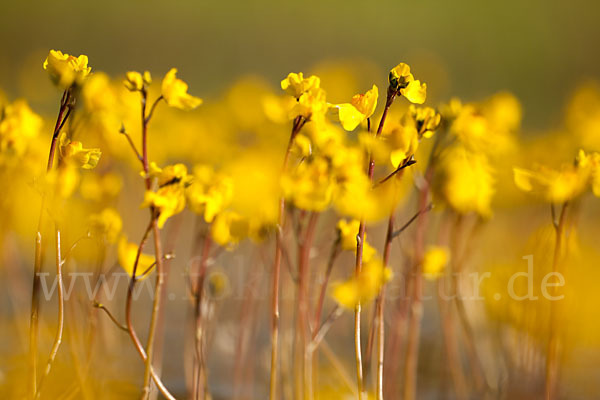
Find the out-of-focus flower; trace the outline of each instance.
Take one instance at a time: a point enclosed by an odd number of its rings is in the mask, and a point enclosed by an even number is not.
[[[307,210],[316,211],[323,211],[331,204],[334,188],[334,182],[331,172],[330,163],[326,158],[317,156],[310,158],[290,171],[284,174],[281,180],[284,196],[292,202],[296,207]]]
[[[126,73],[126,79],[124,80],[124,84],[127,89],[132,92],[137,91],[141,91],[145,87],[149,86],[152,81],[150,72],[146,71],[142,74],[138,72],[134,71],[130,71]]]
[[[514,168],[514,181],[518,188],[541,198],[545,201],[552,203],[563,203],[579,196],[592,184],[592,189],[597,196],[599,192],[597,175],[599,155],[595,153],[591,155],[586,155],[584,151],[580,151],[574,163],[562,165],[559,169],[554,169],[541,165],[535,165],[533,170],[518,168]]]
[[[187,83],[177,78],[176,79],[177,68],[173,68],[164,76],[162,83],[162,95],[166,102],[169,106],[185,110],[191,110],[202,104],[202,99],[193,96],[187,93],[188,87]]]
[[[420,80],[415,80],[414,77],[410,71],[410,67],[404,63],[400,63],[389,72],[389,81],[390,87],[398,93],[406,98],[412,103],[421,104],[425,103],[427,86],[425,83],[421,84]]]
[[[428,107],[416,107],[412,104],[401,119],[399,124],[394,126],[387,138],[390,149],[390,160],[395,169],[401,165],[403,161],[416,153],[419,143],[422,138],[431,138],[440,125],[441,115],[432,108]]]
[[[95,168],[99,161],[101,154],[100,149],[95,148],[89,149],[83,148],[83,144],[78,141],[70,141],[67,137],[66,133],[62,132],[60,138],[60,154],[63,162],[85,169],[91,169]]]
[[[439,277],[446,266],[448,262],[450,257],[450,253],[448,248],[443,246],[429,246],[426,251],[423,259],[422,268],[424,276],[428,279],[435,279]]]
[[[474,212],[484,217],[492,216],[491,203],[494,192],[494,179],[492,175],[492,168],[485,154],[471,152],[461,145],[453,145],[445,150],[440,157],[439,164],[439,171],[435,183],[437,194],[453,209],[461,214]]]
[[[224,247],[231,248],[249,235],[250,228],[248,220],[236,212],[230,211],[225,211],[217,215],[211,226],[211,235],[214,241]]]
[[[85,55],[80,55],[79,57],[75,57],[68,54],[63,54],[61,51],[51,50],[48,55],[43,64],[43,68],[48,72],[53,82],[61,88],[66,89],[75,84],[79,86],[89,74],[92,68],[88,66],[88,57]]]
[[[379,292],[382,286],[392,278],[392,270],[384,266],[381,260],[376,257],[363,264],[363,268],[359,274],[342,283],[336,283],[333,285],[332,296],[340,305],[348,309],[354,310],[358,304],[363,304],[367,303],[375,298]]]
[[[463,105],[455,102],[450,112],[448,106],[445,111],[453,114],[446,117],[451,121],[449,129],[450,133],[456,136],[466,146],[473,151],[482,152],[492,157],[498,157],[512,151],[516,147],[514,134],[519,127],[521,118],[521,107],[517,99],[511,93],[501,92],[480,103],[469,103]]]
[[[38,135],[43,123],[42,118],[33,112],[25,100],[17,100],[12,103],[5,106],[1,112],[2,116],[0,119],[0,153],[5,155],[9,153],[16,156],[21,156],[25,152],[30,141]]]
[[[351,103],[346,103],[334,105],[332,107],[338,111],[339,119],[343,128],[348,131],[352,131],[361,123],[372,116],[376,108],[378,96],[378,89],[376,85],[373,85],[372,89],[368,90],[365,94],[358,94],[352,97]]]
[[[120,266],[132,277],[136,258],[138,250],[138,245],[129,242],[125,236],[122,236],[118,245],[118,259]],[[155,257],[141,253],[138,261],[136,271],[136,278],[140,280],[145,279],[150,273],[149,269],[155,262]]]
[[[108,200],[118,196],[122,189],[123,183],[121,176],[115,173],[108,173],[101,175],[95,173],[91,174],[85,174],[82,178],[79,190],[83,198],[87,200],[91,200],[99,202]]]
[[[93,214],[89,217],[90,225],[90,229],[92,233],[98,236],[106,238],[108,243],[115,243],[122,229],[122,221],[118,212],[112,208],[105,208],[99,213]]]
[[[341,219],[337,225],[338,232],[339,232],[341,248],[344,250],[355,250],[357,245],[357,237],[360,225],[360,221],[356,219],[350,220]]]
[[[221,174],[217,174],[210,166],[204,165],[199,165],[194,168],[194,177],[186,191],[186,195],[189,207],[193,212],[203,215],[206,222],[209,223],[213,222],[215,216],[224,210],[230,204],[233,194],[233,183],[230,178]]]

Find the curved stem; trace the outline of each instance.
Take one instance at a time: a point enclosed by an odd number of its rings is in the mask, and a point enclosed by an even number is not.
[[[46,193],[43,193],[41,203],[35,245],[33,277],[30,319],[29,352],[30,386],[30,397],[35,398],[37,391],[37,356],[38,338],[39,310],[40,302],[39,298],[40,284],[40,274],[43,262],[42,231],[45,224],[45,217]],[[53,132],[50,146],[46,172],[47,173],[52,169],[60,130],[64,125],[70,114],[71,92],[68,88],[63,93],[60,103],[59,111]],[[64,114],[68,107],[68,111],[65,117]]]

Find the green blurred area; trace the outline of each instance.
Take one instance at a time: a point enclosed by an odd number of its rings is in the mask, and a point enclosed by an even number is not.
[[[384,81],[386,70],[403,60],[412,65],[416,76],[429,84],[431,105],[455,95],[467,100],[478,99],[504,88],[513,92],[523,101],[526,128],[537,130],[557,126],[568,94],[582,81],[600,77],[600,56],[596,50],[600,33],[600,2],[587,0],[533,0],[391,1],[325,0],[293,1],[161,1],[157,0],[143,1],[33,1],[1,0],[0,12],[0,87],[12,97],[25,96],[41,111],[49,111],[56,102],[53,90],[40,66],[49,49],[59,49],[74,54],[87,54],[94,69],[118,75],[128,70],[149,69],[159,76],[175,65],[197,94],[207,98],[217,95],[240,75],[253,74],[262,76],[275,85],[290,71],[307,71],[318,62],[333,59],[351,63],[358,59],[372,62],[382,73],[377,82]]]

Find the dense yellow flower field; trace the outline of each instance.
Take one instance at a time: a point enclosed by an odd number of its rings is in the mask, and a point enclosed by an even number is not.
[[[3,398],[57,399],[176,398],[213,399],[383,399],[592,398],[600,389],[594,378],[600,346],[597,293],[600,177],[600,85],[583,85],[568,101],[561,130],[526,138],[521,135],[522,105],[514,95],[503,91],[471,103],[454,97],[439,105],[427,101],[427,78],[402,61],[390,68],[384,88],[373,84],[363,87],[300,72],[290,72],[275,89],[258,78],[241,78],[221,95],[207,98],[186,83],[174,67],[163,74],[128,70],[115,77],[94,69],[93,60],[52,49],[40,64],[56,88],[57,117],[38,114],[25,100],[0,96],[0,149],[2,278],[6,301],[0,314],[5,347],[0,353],[0,393]],[[341,104],[328,101],[328,93],[349,84],[357,93]],[[342,65],[335,69],[352,78],[355,71]]]

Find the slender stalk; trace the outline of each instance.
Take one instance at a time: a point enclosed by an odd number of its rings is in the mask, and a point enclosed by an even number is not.
[[[145,367],[143,393],[142,397],[146,399],[150,391],[151,380],[152,362],[154,351],[154,344],[157,325],[161,302],[162,291],[164,283],[164,268],[161,242],[157,219],[155,217],[152,221],[152,225],[156,262],[156,280],[152,312],[146,348],[147,356]]]
[[[201,376],[205,371],[204,347],[203,346],[204,328],[202,318],[202,303],[204,291],[204,285],[211,243],[210,236],[207,232],[204,238],[200,264],[197,279],[194,303],[194,335],[195,361],[196,365],[194,369],[196,373],[193,397],[194,399],[205,398],[206,388],[201,383]]]
[[[323,306],[326,293],[327,287],[333,268],[336,259],[339,254],[340,250],[340,239],[339,235],[335,242],[333,243],[328,261],[327,267],[324,279],[322,283],[319,296],[318,301],[316,308],[314,320],[313,325],[313,341],[319,329]]]
[[[421,211],[417,219],[417,225],[415,245],[415,261],[413,266],[412,277],[413,284],[412,303],[410,309],[410,313],[408,337],[404,375],[404,400],[415,400],[416,394],[417,370],[421,324],[423,311],[422,298],[423,287],[422,264],[424,253],[424,247],[425,233],[427,222],[427,213],[424,212],[427,206],[431,176],[433,172],[430,164],[425,174],[424,184],[420,191],[419,198],[419,208]]]
[[[558,381],[557,383],[558,375],[559,341],[556,331],[558,323],[558,317],[555,302],[550,300],[550,315],[549,338],[547,347],[546,364],[546,378],[544,399],[551,400],[557,398]],[[552,267],[552,272],[559,273],[560,269],[561,250],[565,226],[568,202],[565,202],[562,207],[558,221],[555,220],[553,214],[553,221],[556,236]],[[555,294],[555,288],[552,295],[556,295]]]
[[[378,333],[378,352],[377,375],[376,398],[379,400],[383,400],[383,381],[384,359],[385,333],[384,315],[385,295],[385,290],[386,286],[384,281],[382,285],[380,293],[376,304]],[[388,267],[391,250],[391,244],[393,240],[394,225],[395,219],[393,212],[389,217],[383,256],[383,265]]]
[[[58,325],[55,337],[44,373],[40,380],[38,388],[34,397],[36,400],[40,397],[43,384],[50,372],[62,341],[64,326],[64,287],[62,277],[61,243],[61,233],[57,226],[55,230],[56,248],[56,270],[57,276],[58,310],[58,319],[57,323]]]
[[[298,327],[300,331],[300,354],[304,355],[303,362],[303,380],[306,399],[313,399],[314,395],[312,383],[312,361],[309,353],[307,350],[307,344],[309,335],[308,312],[308,289],[310,252],[314,237],[319,214],[316,212],[311,212],[303,240],[300,244],[299,253],[299,282],[298,289],[299,293],[298,300]]]
[[[276,236],[276,244],[272,280],[272,298],[271,311],[272,315],[271,334],[271,354],[269,399],[272,400],[276,399],[277,393],[277,373],[278,353],[279,331],[279,297],[280,275],[283,241],[283,229],[285,222],[285,198],[282,196],[279,201],[278,228]],[[286,171],[293,143],[296,136],[306,121],[302,116],[298,116],[294,121],[291,134],[288,143],[283,162],[282,171]]]
[[[30,321],[29,352],[30,386],[30,394],[31,398],[35,398],[37,391],[37,359],[38,337],[39,313],[40,301],[39,297],[40,285],[40,274],[43,262],[42,232],[45,222],[46,193],[43,193],[41,203],[35,245],[33,279]],[[53,166],[58,139],[58,135],[68,118],[72,107],[71,90],[67,89],[63,93],[61,100],[58,114],[51,141],[46,171],[47,174]]]
[[[354,334],[356,362],[356,372],[358,391],[358,399],[362,400],[364,388],[363,379],[361,340],[361,306],[359,302],[355,309]],[[359,230],[357,236],[357,244],[355,270],[355,275],[358,276],[362,269],[362,264],[364,241],[366,228],[364,218],[360,220]],[[390,108],[396,96],[396,92],[390,87],[388,87],[386,102],[375,137],[378,138],[381,134]],[[372,184],[373,179],[375,164],[373,156],[369,154],[369,161],[367,173]]]

